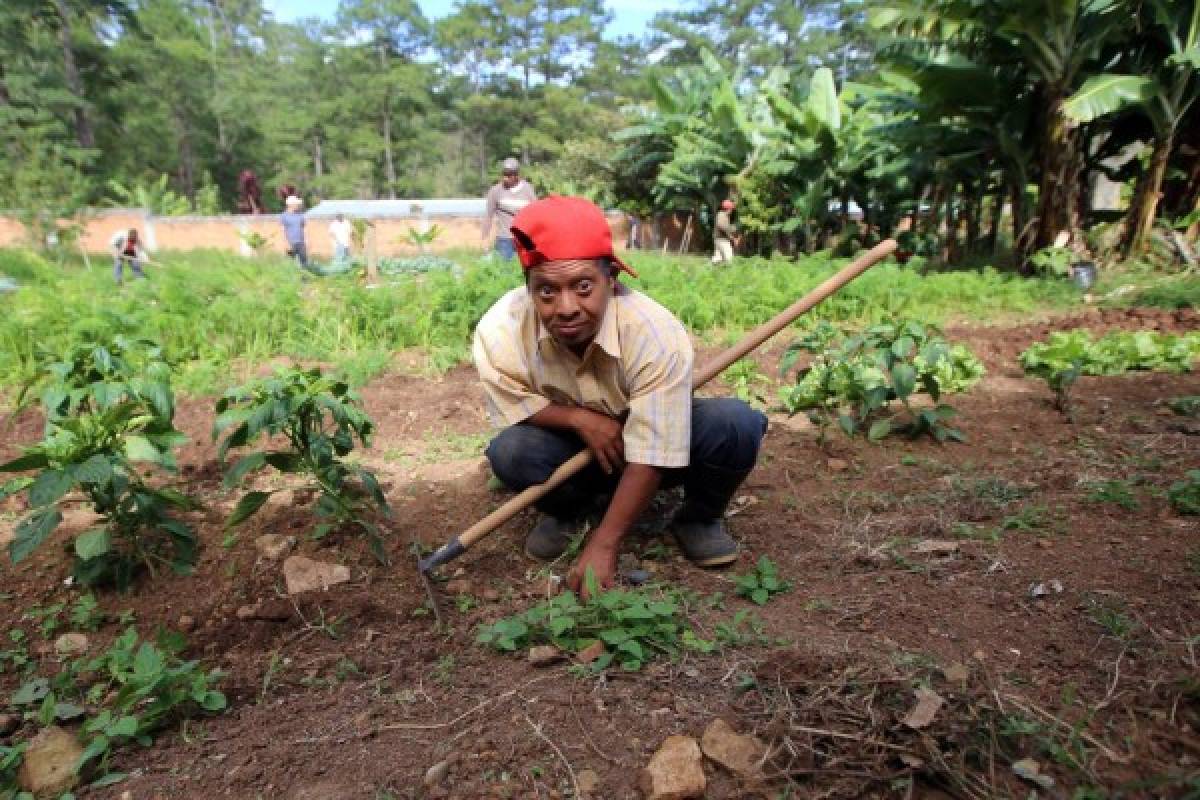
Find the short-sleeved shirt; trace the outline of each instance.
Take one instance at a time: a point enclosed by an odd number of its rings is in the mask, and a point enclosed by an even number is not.
[[[511,188],[504,186],[502,182],[495,184],[488,192],[485,199],[486,203],[484,225],[494,220],[496,227],[496,238],[505,239],[512,239],[511,224],[516,214],[526,206],[536,201],[537,197],[533,187],[523,179]]]
[[[507,292],[485,315],[475,330],[473,356],[484,387],[489,418],[496,427],[518,424],[550,405],[581,406],[616,418],[628,414],[623,427],[624,456],[628,462],[666,468],[688,466],[690,450],[693,349],[684,327],[671,313],[649,297],[618,284],[595,338],[581,358],[555,340],[541,323],[528,290],[524,287]]]
[[[716,215],[714,225],[714,231],[716,238],[720,238],[732,240],[736,234],[735,229],[731,220],[731,215],[729,211],[722,209]]]
[[[280,217],[282,225],[284,229],[286,241],[290,244],[304,243],[305,215],[301,212],[285,211]]]
[[[353,228],[349,220],[344,219],[340,220],[335,220],[329,224],[329,231],[334,243],[342,247],[348,248],[351,243]]]

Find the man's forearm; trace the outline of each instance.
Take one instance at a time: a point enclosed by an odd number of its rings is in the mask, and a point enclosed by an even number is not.
[[[591,535],[589,544],[616,547],[650,503],[661,482],[662,474],[658,468],[646,464],[628,463],[623,471],[615,493],[600,524]]]
[[[575,406],[556,405],[552,403],[528,418],[526,422],[538,427],[574,431],[578,428],[578,415],[581,409]]]

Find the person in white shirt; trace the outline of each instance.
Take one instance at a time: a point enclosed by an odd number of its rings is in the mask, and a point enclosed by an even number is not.
[[[334,261],[341,262],[348,260],[350,256],[353,227],[350,221],[346,219],[344,214],[338,213],[329,226],[329,232],[334,245]]]
[[[114,279],[119,286],[123,280],[123,264],[128,261],[135,275],[142,278],[146,278],[141,265],[146,259],[146,254],[140,243],[137,229],[118,230],[110,240],[110,247],[114,255]]]

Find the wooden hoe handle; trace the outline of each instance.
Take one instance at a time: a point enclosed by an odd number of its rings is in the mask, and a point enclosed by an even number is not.
[[[802,298],[766,322],[749,332],[739,341],[705,365],[694,375],[693,390],[703,386],[734,363],[760,346],[766,341],[897,249],[897,241],[888,238],[862,255],[816,287]],[[544,483],[529,487],[516,495],[419,563],[420,570],[425,573],[457,557],[479,540],[568,480],[588,465],[592,459],[591,450],[584,449],[558,467]]]

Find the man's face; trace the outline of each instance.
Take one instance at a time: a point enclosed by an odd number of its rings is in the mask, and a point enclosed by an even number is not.
[[[512,188],[519,182],[519,173],[516,171],[504,171],[502,174],[502,183],[507,188]]]
[[[581,355],[594,338],[602,321],[615,285],[615,280],[599,260],[546,262],[529,270],[527,284],[540,320],[556,341]]]

